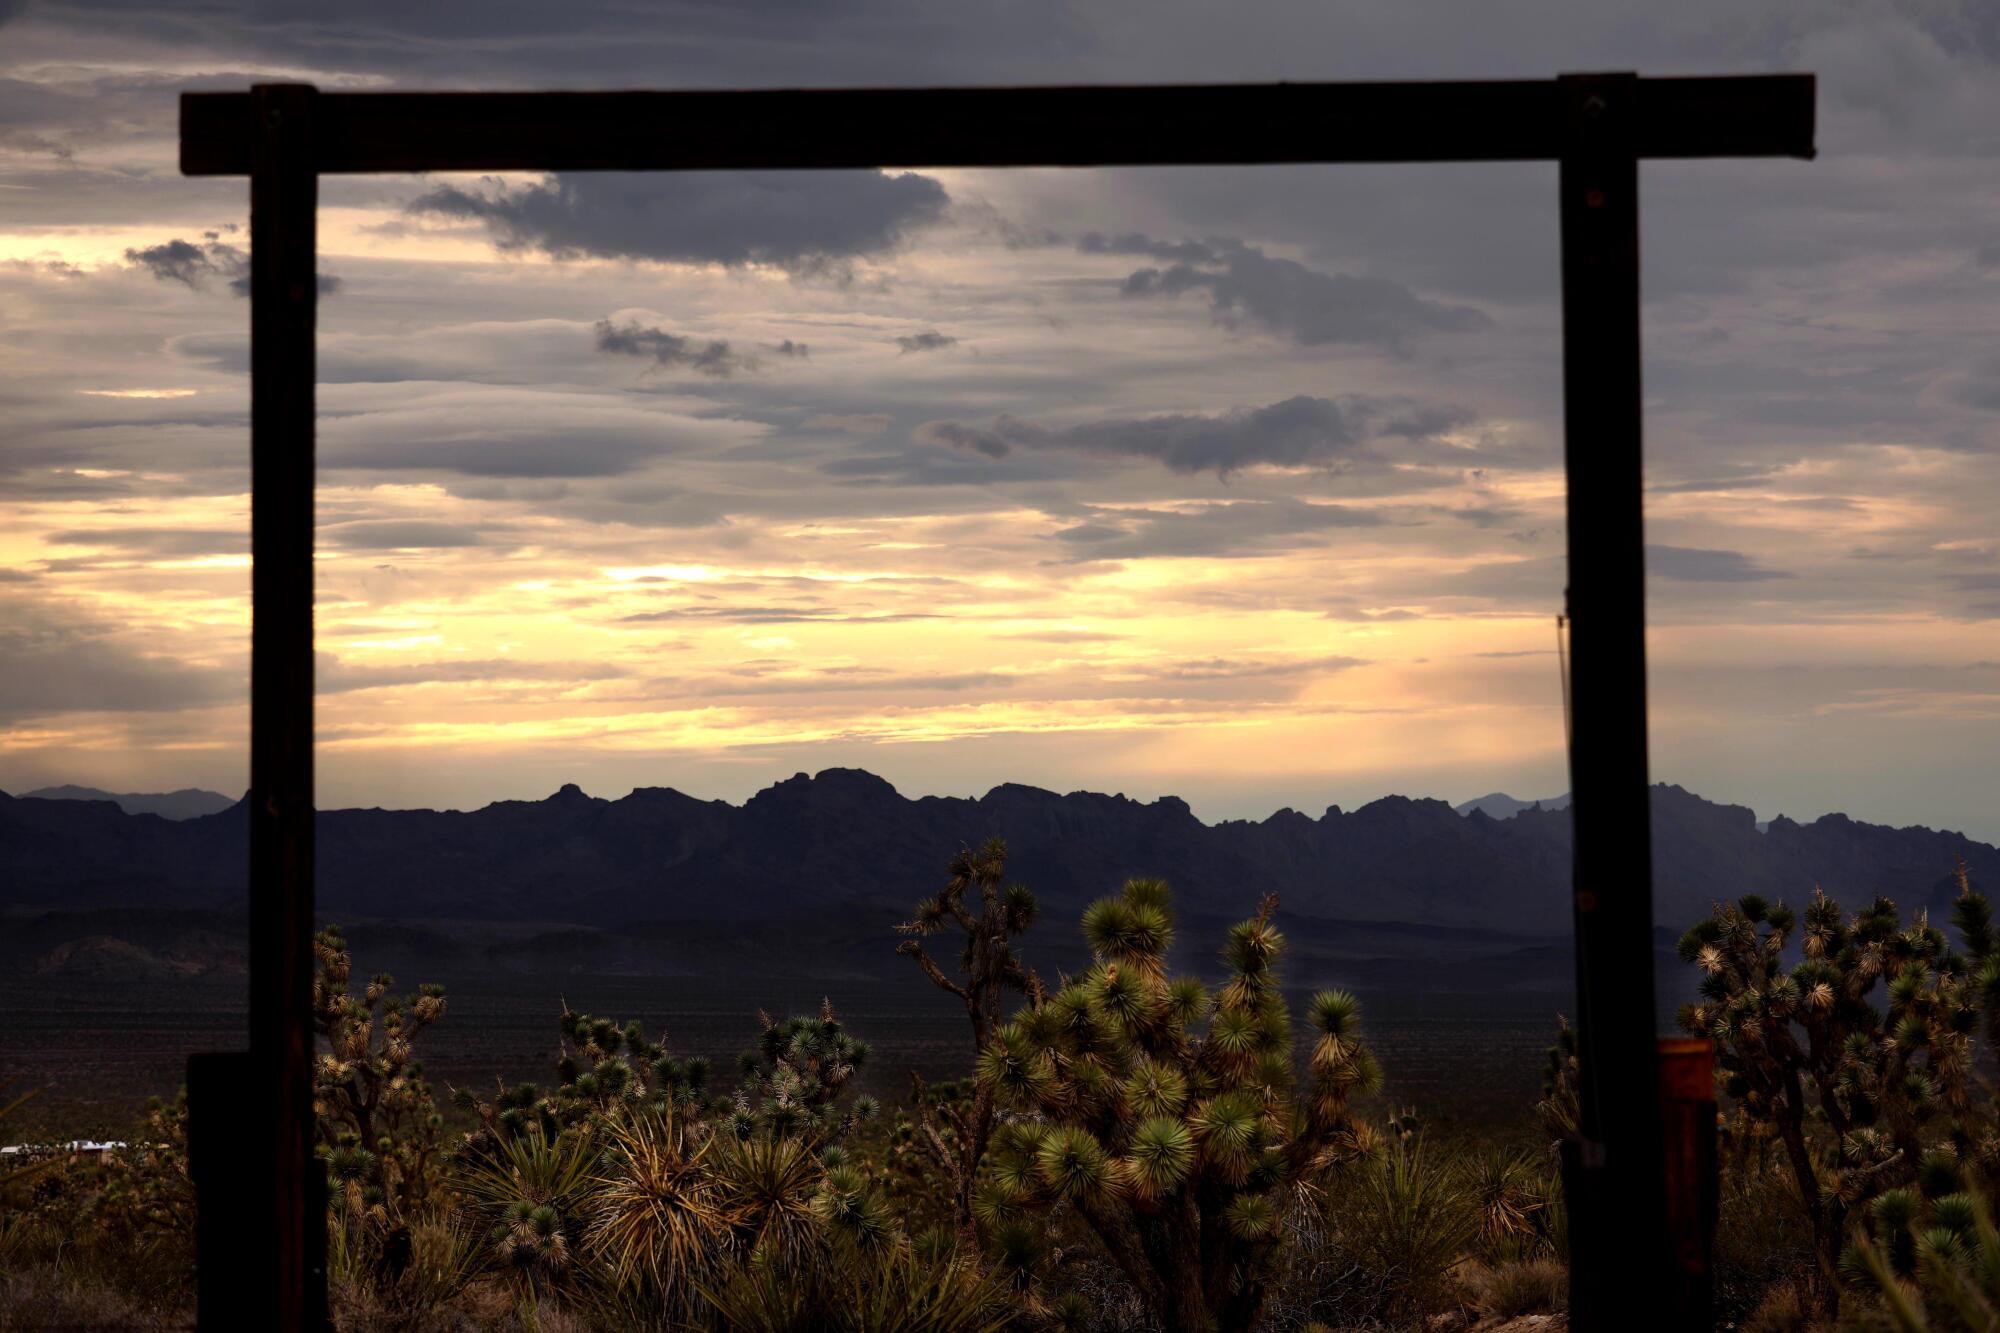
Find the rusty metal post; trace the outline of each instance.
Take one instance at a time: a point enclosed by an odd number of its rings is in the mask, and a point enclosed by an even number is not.
[[[1705,1330],[1713,1325],[1712,1251],[1719,1205],[1717,1106],[1714,1087],[1714,1044],[1700,1038],[1660,1038],[1658,1044],[1667,1195],[1667,1214],[1674,1262],[1676,1327]]]
[[[1565,145],[1560,163],[1564,393],[1572,679],[1571,747],[1580,1122],[1570,1173],[1571,1317],[1577,1330],[1643,1327],[1670,1273],[1656,1054],[1646,696],[1636,109],[1638,80],[1630,74],[1563,78]]]

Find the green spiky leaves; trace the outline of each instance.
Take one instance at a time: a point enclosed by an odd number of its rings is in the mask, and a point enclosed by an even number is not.
[[[1230,970],[1239,977],[1263,980],[1270,977],[1285,946],[1284,935],[1261,916],[1231,927],[1224,947],[1223,960]]]
[[[1187,1105],[1188,1089],[1185,1077],[1173,1067],[1146,1058],[1138,1063],[1124,1085],[1125,1101],[1135,1115],[1147,1118],[1178,1116]]]
[[[1277,1213],[1270,1200],[1261,1194],[1242,1194],[1232,1200],[1225,1210],[1224,1219],[1229,1230],[1237,1239],[1248,1242],[1274,1238],[1278,1228]]]
[[[1062,1126],[1045,1135],[1036,1156],[1036,1169],[1040,1182],[1055,1198],[1069,1200],[1096,1198],[1115,1189],[1118,1183],[1109,1155],[1089,1131],[1077,1126]]]
[[[1351,1039],[1357,1031],[1361,1005],[1349,991],[1325,990],[1313,995],[1308,1010],[1312,1026],[1326,1036],[1345,1041]]]
[[[1233,1092],[1212,1099],[1198,1108],[1190,1120],[1205,1164],[1223,1181],[1237,1185],[1247,1179],[1262,1139],[1263,1109],[1256,1099],[1247,1093]]]
[[[1024,1108],[1033,1106],[1050,1088],[1054,1075],[1049,1059],[1018,1025],[1012,1025],[980,1055],[978,1071],[980,1081],[995,1089],[997,1095],[1010,1104]]]
[[[1142,975],[1137,967],[1109,964],[1098,971],[1091,984],[1089,996],[1099,1011],[1122,1031],[1137,1032],[1150,1027],[1165,1009],[1165,997],[1157,980]]]
[[[1181,977],[1170,982],[1167,989],[1167,1004],[1175,1025],[1184,1028],[1191,1027],[1207,1014],[1211,1001],[1206,987],[1200,979],[1195,977]],[[1996,992],[2000,992],[2000,982],[1996,982]]]
[[[1126,1153],[1126,1175],[1133,1188],[1144,1197],[1157,1197],[1174,1189],[1186,1179],[1194,1164],[1194,1138],[1187,1125],[1177,1118],[1158,1116],[1144,1121],[1134,1132]]]
[[[1163,907],[1142,899],[1136,902],[1129,893],[1123,896],[1099,899],[1086,909],[1082,920],[1085,938],[1099,958],[1123,963],[1130,967],[1155,969],[1159,967],[1172,938],[1172,917]]]

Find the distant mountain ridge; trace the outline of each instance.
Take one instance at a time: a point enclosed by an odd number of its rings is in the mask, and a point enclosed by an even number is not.
[[[1349,921],[1406,922],[1528,934],[1569,928],[1569,815],[1527,808],[1506,819],[1397,795],[1315,817],[1285,808],[1263,820],[1204,824],[1175,796],[1149,801],[1004,784],[977,798],[903,797],[881,778],[860,770],[832,769],[775,783],[739,806],[643,787],[616,801],[590,797],[572,784],[541,801],[502,801],[475,811],[331,810],[319,816],[320,907],[328,914],[379,918],[556,922],[601,927],[682,922],[771,920],[861,904],[896,912],[936,885],[953,850],[995,834],[1010,841],[1010,872],[1037,889],[1049,911],[1065,917],[1135,873],[1168,877],[1190,914],[1239,915],[1266,889],[1281,893],[1287,912]],[[1833,814],[1806,824],[1779,817],[1761,834],[1750,809],[1708,802],[1673,785],[1653,789],[1656,920],[1676,929],[1702,914],[1713,899],[1750,891],[1800,901],[1818,884],[1852,904],[1884,892],[1908,906],[1949,902],[1955,858],[1963,857],[1977,883],[2000,886],[2000,850],[1953,832],[1871,825]],[[246,856],[243,808],[176,822],[95,802],[0,796],[0,905],[75,908],[141,906],[224,907],[242,901]]]
[[[1553,811],[1567,809],[1570,804],[1570,794],[1566,793],[1556,797],[1524,801],[1502,792],[1495,792],[1457,805],[1453,808],[1460,816],[1467,816],[1476,810],[1493,819],[1509,819],[1525,810],[1541,809]]]
[[[228,809],[236,803],[233,798],[206,789],[186,788],[166,793],[110,793],[97,788],[65,784],[23,793],[26,798],[57,800],[104,801],[115,803],[128,814],[154,814],[170,820],[185,820],[218,813]]]

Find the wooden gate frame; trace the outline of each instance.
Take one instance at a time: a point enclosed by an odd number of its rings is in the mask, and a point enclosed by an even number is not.
[[[192,1158],[201,1195],[199,1316],[202,1327],[318,1328],[326,1323],[323,1182],[313,1154],[313,549],[317,179],[322,174],[516,170],[589,171],[1524,161],[1559,162],[1569,614],[1573,645],[1571,763],[1581,1122],[1569,1192],[1574,1327],[1657,1327],[1666,1317],[1645,1312],[1670,1287],[1655,1020],[1646,700],[1637,164],[1641,158],[1813,157],[1815,90],[1813,75],[1654,79],[1621,72],[1532,81],[732,92],[321,93],[308,84],[261,84],[246,92],[181,96],[182,173],[250,177],[252,548],[249,1053],[196,1059],[190,1065]]]

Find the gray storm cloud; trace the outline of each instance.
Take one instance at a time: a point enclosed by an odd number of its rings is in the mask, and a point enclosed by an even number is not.
[[[1323,272],[1233,239],[1166,242],[1135,233],[1116,236],[1088,233],[1077,244],[1084,253],[1143,256],[1168,261],[1168,267],[1145,267],[1128,274],[1120,289],[1131,298],[1173,298],[1189,292],[1206,293],[1214,319],[1225,325],[1249,324],[1303,345],[1356,344],[1402,350],[1412,339],[1430,334],[1479,331],[1493,326],[1492,318],[1478,308],[1423,299],[1402,284],[1383,278]]]
[[[727,340],[697,340],[633,322],[617,326],[607,319],[594,325],[594,346],[601,352],[652,359],[658,367],[685,368],[714,378],[727,378],[739,372],[755,368],[757,361],[734,350]],[[798,346],[787,341],[783,346],[790,348]],[[785,355],[804,355],[801,351]]]
[[[408,203],[408,213],[482,222],[501,249],[541,251],[557,257],[585,256],[732,266],[769,265],[800,273],[824,272],[852,259],[889,252],[910,232],[941,218],[949,199],[938,181],[912,172],[806,171],[648,174],[591,173],[557,174],[540,184],[471,190],[445,184]]]
[[[1000,460],[1017,449],[1066,450],[1103,456],[1151,459],[1178,473],[1213,472],[1220,476],[1257,465],[1339,467],[1383,462],[1373,446],[1385,440],[1423,441],[1471,423],[1472,414],[1455,406],[1352,395],[1337,399],[1300,395],[1261,407],[1231,410],[1213,415],[1172,414],[1053,428],[1007,414],[981,425],[946,419],[924,423],[914,432],[918,441],[953,447]]]
[[[944,334],[934,329],[911,335],[898,336],[895,340],[903,355],[943,350],[956,345],[959,341],[956,337]]]
[[[248,297],[251,289],[251,273],[248,253],[221,240],[216,232],[205,233],[201,245],[177,237],[152,246],[127,248],[123,254],[127,263],[149,272],[158,280],[176,282],[194,289],[204,288],[213,280],[225,282],[229,291],[237,297]],[[320,295],[333,294],[341,289],[342,279],[322,272],[316,280]]]

